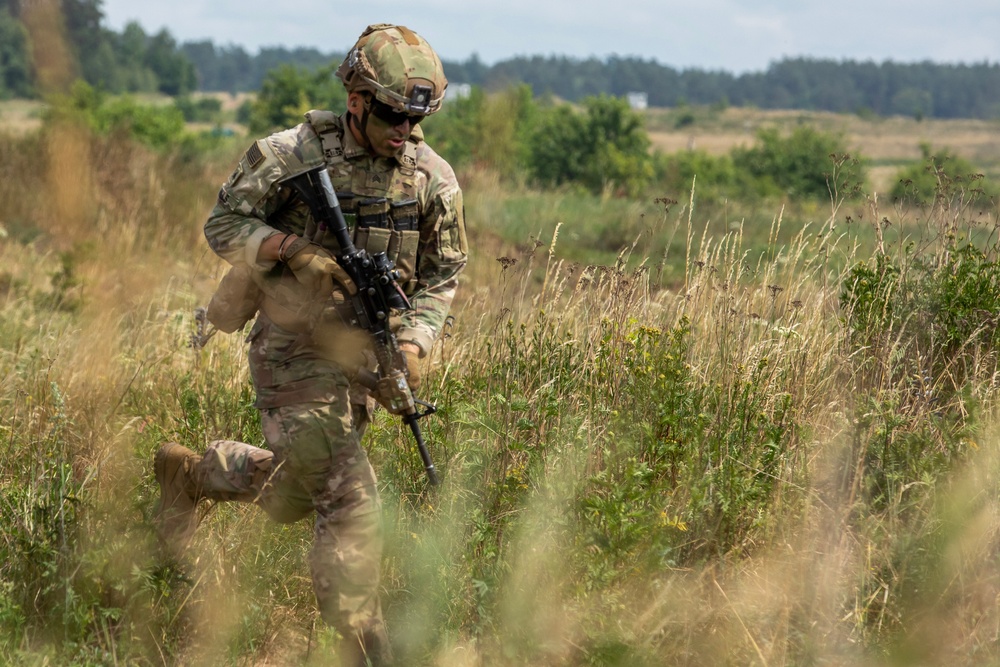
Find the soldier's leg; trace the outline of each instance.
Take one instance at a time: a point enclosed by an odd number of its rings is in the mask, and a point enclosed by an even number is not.
[[[269,480],[275,467],[272,452],[234,441],[216,441],[211,443],[205,454],[201,455],[176,443],[166,443],[157,450],[154,460],[154,472],[161,494],[155,522],[161,542],[173,555],[179,556],[189,543],[197,525],[197,505],[204,499],[257,502],[266,497]],[[307,502],[299,518],[312,509]]]
[[[253,502],[261,497],[267,480],[271,473],[274,457],[273,452],[236,441],[226,440],[219,440],[211,442],[195,469],[195,473],[203,496],[219,500]]]
[[[264,433],[271,451],[235,441],[216,441],[211,443],[198,466],[198,473],[208,497],[220,500],[258,503],[272,519],[281,523],[290,523],[302,519],[313,511],[312,497],[293,476],[287,473],[283,458],[285,444],[282,437],[265,428]],[[263,424],[268,424],[267,414],[271,411],[266,410],[261,412]]]
[[[204,454],[200,455],[175,443],[167,443],[158,450],[154,467],[162,490],[158,524],[162,538],[180,548],[184,547],[192,535],[196,521],[196,506],[201,499],[221,501],[254,502],[262,506],[274,520],[281,522],[295,522],[313,511],[311,495],[292,478],[284,473],[281,458],[271,451],[237,441],[218,440],[211,443]]]
[[[345,637],[345,665],[364,664],[359,656],[366,656],[375,664],[387,664],[391,655],[383,623],[378,591],[383,539],[380,506],[374,473],[363,450],[349,410],[345,386],[339,403],[321,403],[264,410],[262,423],[270,444],[279,433],[284,444],[273,445],[283,456],[284,474],[294,478],[311,494],[316,516],[314,543],[310,555],[310,566],[315,592],[322,617]]]

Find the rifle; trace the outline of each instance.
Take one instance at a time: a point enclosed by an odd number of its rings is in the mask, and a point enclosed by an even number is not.
[[[380,384],[390,383],[397,394],[407,397],[402,403],[393,406],[413,433],[430,485],[438,485],[439,479],[419,427],[419,419],[436,412],[436,406],[415,398],[409,388],[405,378],[406,360],[389,325],[391,311],[404,311],[414,309],[397,282],[398,273],[384,251],[370,256],[364,249],[359,250],[354,245],[326,167],[321,166],[284,181],[296,190],[311,209],[318,234],[333,233],[339,249],[339,256],[335,259],[357,285],[357,293],[350,297],[353,307],[353,324],[367,331],[373,339],[378,368],[376,374],[363,367],[358,372],[357,378],[368,390],[377,391]]]

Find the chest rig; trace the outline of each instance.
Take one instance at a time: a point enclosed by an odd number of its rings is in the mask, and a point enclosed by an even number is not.
[[[397,159],[376,158],[366,155],[358,159],[348,160],[343,143],[344,128],[342,119],[332,112],[315,110],[306,113],[306,119],[319,138],[327,168],[347,223],[352,228],[355,247],[366,250],[370,255],[385,252],[400,274],[399,285],[410,295],[417,287],[417,257],[419,242],[420,209],[417,196],[417,175],[416,164],[417,142],[412,138],[406,142],[401,156]],[[379,168],[388,164],[394,165],[389,169]]]

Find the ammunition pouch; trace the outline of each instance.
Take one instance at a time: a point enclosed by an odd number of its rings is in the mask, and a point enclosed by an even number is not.
[[[340,201],[345,215],[350,214],[354,220],[354,233],[353,242],[358,249],[363,249],[371,256],[385,252],[387,257],[392,262],[399,274],[398,282],[405,292],[411,293],[416,286],[417,258],[420,237],[419,228],[419,206],[416,200],[393,202],[385,198],[375,198],[359,199],[348,195]]]

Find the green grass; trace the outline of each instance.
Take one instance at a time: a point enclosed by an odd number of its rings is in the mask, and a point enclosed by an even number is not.
[[[397,653],[407,665],[995,664],[1000,658],[995,644],[997,515],[996,342],[982,334],[998,317],[987,280],[956,280],[962,274],[990,278],[996,254],[995,216],[947,206],[905,212],[871,202],[836,206],[826,203],[700,205],[697,191],[672,204],[502,188],[483,178],[466,187],[473,257],[448,336],[435,347],[425,375],[426,396],[440,408],[423,426],[445,484],[429,490],[409,435],[394,418],[379,412],[366,441],[380,480],[388,532],[382,597]],[[54,162],[22,160],[0,180],[0,194],[22,221],[0,247],[0,662],[11,664],[329,664],[337,638],[318,621],[306,564],[311,525],[275,526],[252,506],[209,505],[188,559],[171,564],[157,551],[150,520],[157,491],[151,476],[152,451],[167,438],[201,451],[215,437],[262,442],[240,335],[218,336],[201,352],[189,347],[194,308],[205,302],[220,274],[197,230],[232,155],[192,161],[109,139],[91,138],[74,146],[93,158],[80,178],[90,185],[76,225],[57,224],[60,202],[35,192],[40,183],[60,184]],[[985,254],[946,262],[971,234]],[[46,147],[45,138],[0,139],[13,156],[29,141]],[[886,288],[886,261],[899,268],[901,290]],[[863,274],[871,290],[853,289]],[[960,318],[919,319],[929,312]]]

